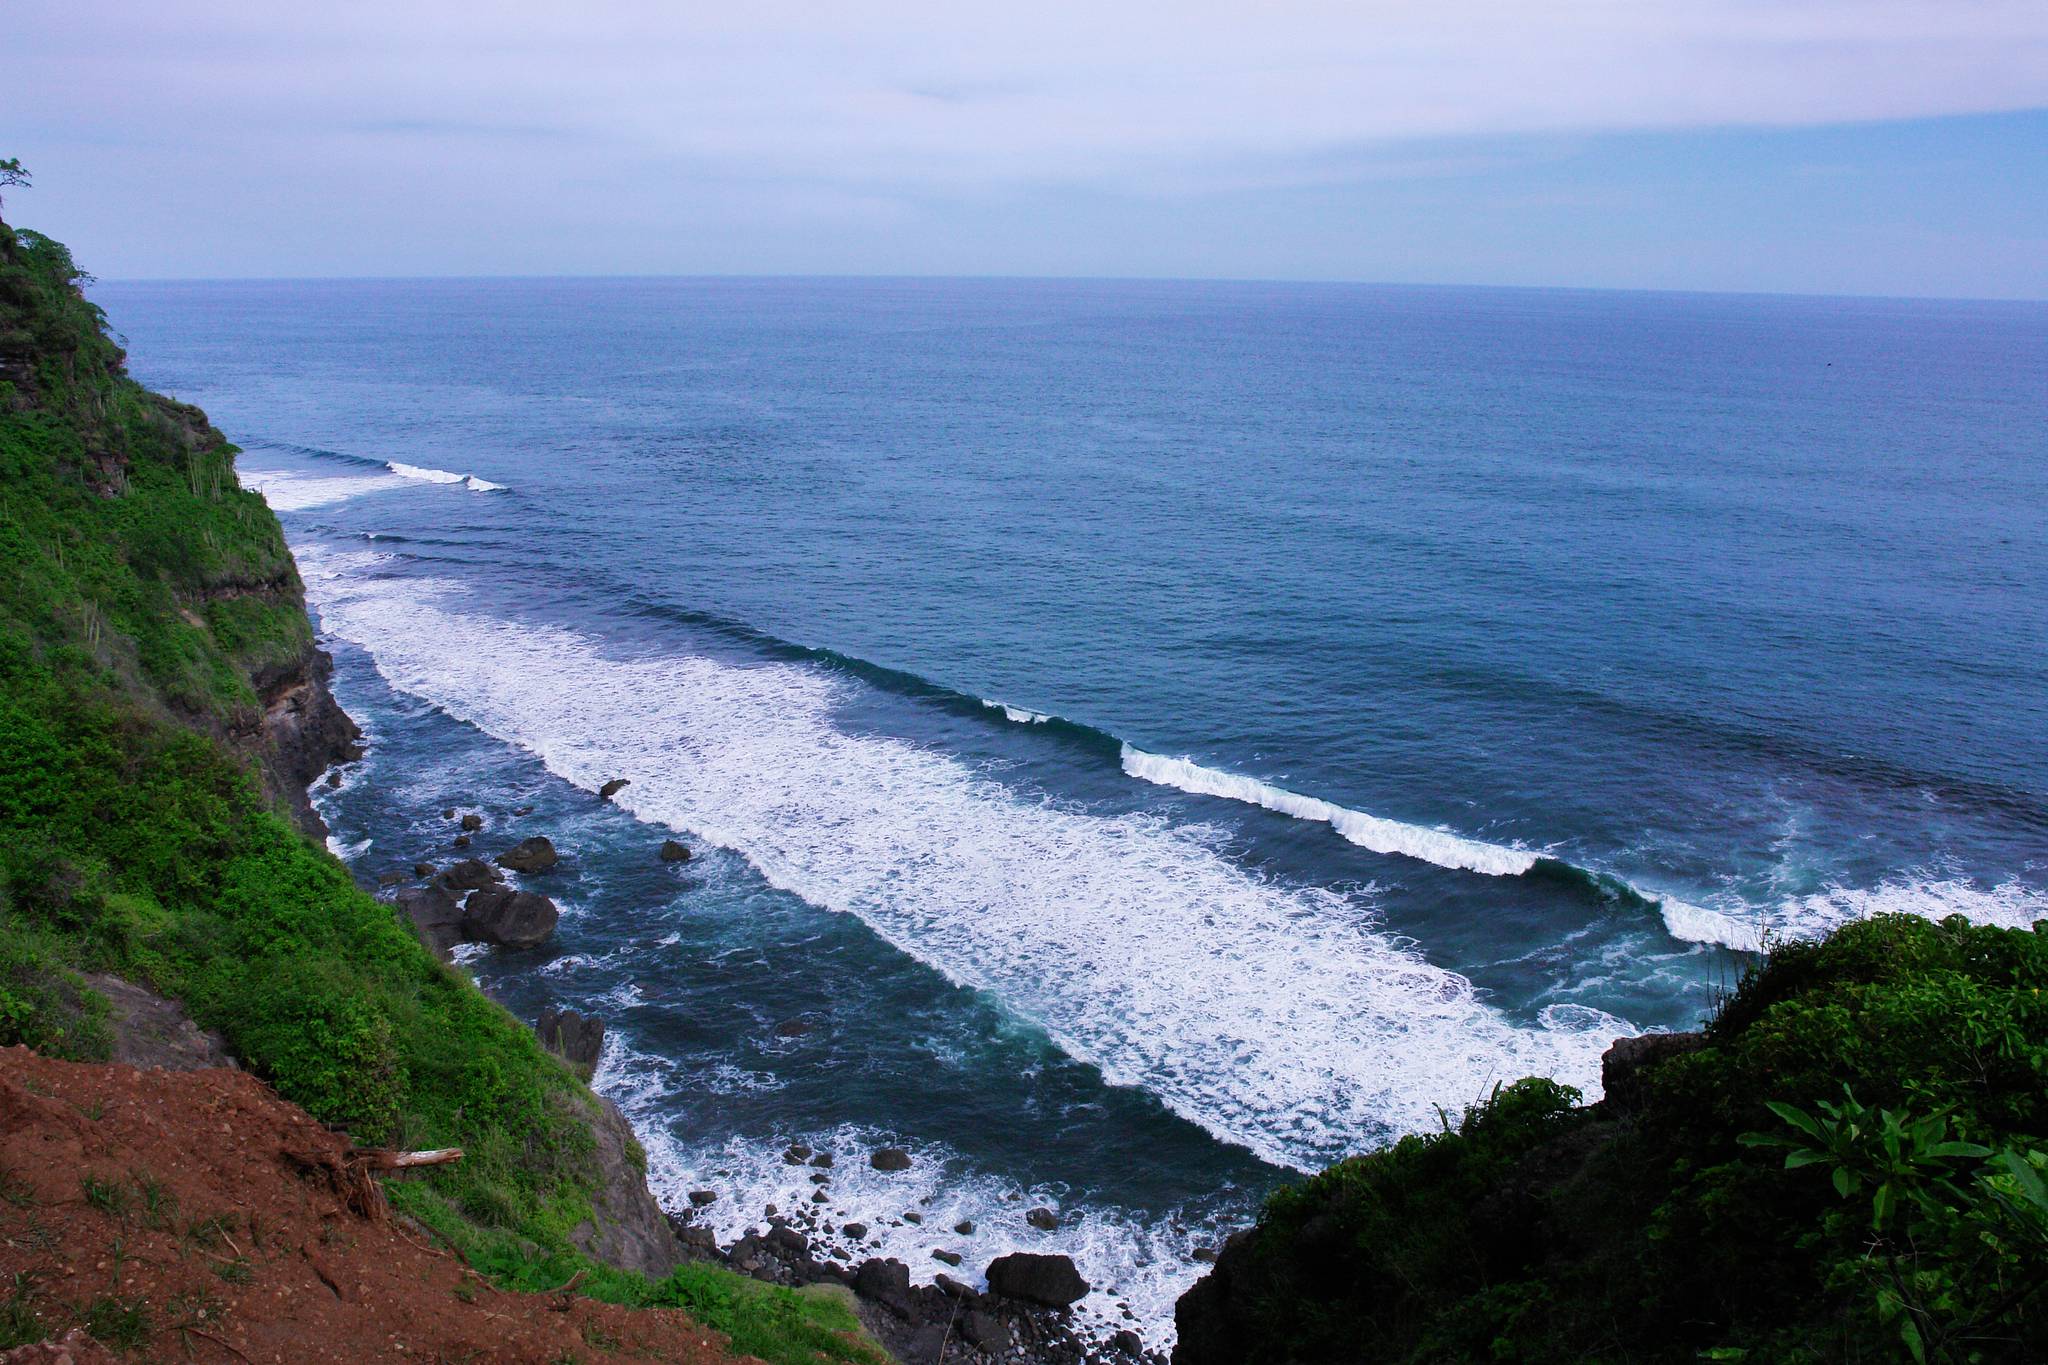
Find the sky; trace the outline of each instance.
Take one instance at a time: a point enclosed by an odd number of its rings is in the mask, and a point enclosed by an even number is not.
[[[5,217],[62,238],[102,278],[588,274],[927,274],[1264,278],[2048,298],[2048,0],[1178,0],[907,3],[369,0],[310,5],[263,0],[7,0],[0,58],[0,156],[20,156],[35,187],[6,193]]]

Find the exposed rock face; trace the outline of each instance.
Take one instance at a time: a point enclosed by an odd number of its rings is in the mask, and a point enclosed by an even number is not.
[[[1019,1252],[1000,1257],[989,1265],[987,1275],[991,1293],[1053,1308],[1065,1308],[1078,1301],[1089,1292],[1089,1285],[1080,1275],[1072,1260],[1067,1256]]]
[[[1602,1057],[1602,1084],[1606,1106],[1616,1113],[1627,1113],[1641,1107],[1648,1070],[1664,1060],[1696,1051],[1705,1044],[1705,1033],[1695,1032],[1648,1034],[1616,1040]]]
[[[616,778],[606,781],[600,788],[598,794],[600,799],[609,801],[622,789],[630,783],[629,779]]]
[[[513,848],[498,856],[495,861],[499,866],[521,873],[535,873],[544,872],[555,866],[559,860],[558,852],[546,836],[534,836],[524,840]]]
[[[334,699],[328,685],[332,670],[331,656],[318,649],[311,649],[290,668],[258,676],[253,681],[264,706],[257,752],[267,796],[290,806],[302,831],[319,840],[329,832],[311,804],[307,789],[324,770],[338,762],[354,761],[362,756],[361,732]],[[276,589],[304,601],[296,581]]]
[[[648,1190],[645,1177],[645,1156],[623,1114],[610,1100],[592,1096],[596,1109],[591,1122],[596,1146],[594,1161],[601,1180],[592,1202],[598,1219],[597,1227],[586,1223],[570,1235],[575,1246],[603,1262],[659,1280],[683,1261],[683,1250],[667,1219]]]
[[[450,961],[453,947],[465,939],[462,910],[455,899],[439,886],[407,888],[399,892],[396,901],[399,910],[406,918],[421,941],[444,963]]]
[[[594,1070],[600,1054],[606,1027],[600,1018],[550,1006],[541,1011],[536,1027],[536,1033],[543,1045],[571,1064],[587,1080]]]
[[[220,1067],[239,1069],[221,1034],[199,1028],[178,1004],[146,988],[108,974],[86,974],[85,982],[109,1002],[114,1045],[112,1060],[143,1069],[192,1070]]]
[[[552,935],[558,920],[558,910],[550,899],[539,894],[493,885],[472,891],[464,905],[462,923],[466,935],[475,940],[512,948],[531,948],[543,943]]]

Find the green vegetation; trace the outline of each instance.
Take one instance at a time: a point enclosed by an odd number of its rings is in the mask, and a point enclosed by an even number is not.
[[[430,955],[398,920],[264,798],[255,760],[264,679],[297,666],[312,645],[298,578],[275,518],[233,478],[233,451],[197,410],[147,392],[131,380],[68,252],[49,237],[0,225],[0,1040],[79,1060],[107,1056],[106,1007],[76,973],[111,971],[177,998],[282,1095],[367,1144],[463,1147],[466,1158],[392,1193],[506,1285],[553,1288],[568,1279],[571,1230],[592,1218],[594,1097],[513,1018]],[[707,1321],[775,1361],[865,1358],[843,1336],[851,1315],[720,1271],[694,1270],[659,1284],[598,1267],[592,1290],[615,1301],[701,1305]],[[108,1212],[125,1213],[137,1191],[107,1186]]]
[[[1344,1162],[1274,1197],[1252,1242],[1227,1257],[1227,1304],[1184,1339],[1196,1360],[1301,1361],[2021,1361],[2048,1357],[2048,933],[1890,917],[1848,926],[1823,943],[1780,946],[1751,972],[1708,1029],[1703,1048],[1660,1061],[1640,1076],[1627,1113],[1578,1105],[1574,1091],[1535,1079],[1501,1089],[1447,1131]]]

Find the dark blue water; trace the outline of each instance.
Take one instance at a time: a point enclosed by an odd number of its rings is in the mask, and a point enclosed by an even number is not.
[[[2015,304],[1225,284],[745,280],[105,285],[98,289],[146,381],[207,407],[285,520],[372,754],[326,804],[338,841],[364,875],[447,853],[446,806],[484,811],[483,849],[547,831],[569,856],[544,885],[568,910],[554,945],[469,964],[512,1007],[595,1006],[615,1031],[600,1078],[646,1134],[666,1197],[710,1187],[728,1234],[812,1195],[778,1153],[791,1140],[848,1153],[818,1215],[866,1221],[893,1254],[1060,1247],[1155,1329],[1206,1244],[1281,1177],[1415,1127],[1531,1070],[1589,1086],[1615,1033],[1691,1023],[1756,942],[1890,909],[2026,925],[2048,909],[2048,308]],[[858,1154],[886,1140],[918,1153],[910,1174],[871,1173]],[[681,869],[653,858],[671,832],[701,852]],[[1047,1234],[1021,1216],[1043,1202],[1066,1220]],[[610,808],[590,792],[615,775],[633,780]]]

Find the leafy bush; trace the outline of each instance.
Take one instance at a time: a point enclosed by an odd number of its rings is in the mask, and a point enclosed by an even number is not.
[[[1502,1088],[1444,1132],[1344,1162],[1272,1198],[1255,1235],[1225,1256],[1220,1277],[1183,1303],[1183,1354],[1191,1361],[1863,1361],[2017,1361],[2048,1358],[2048,1205],[2042,1183],[2048,1164],[2048,934],[1893,916],[1847,926],[1823,942],[1783,945],[1756,966],[1708,1028],[1703,1048],[1662,1061],[1644,1077],[1634,1110],[1576,1106],[1570,1092],[1537,1080]]]

